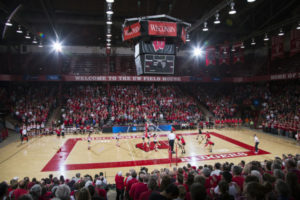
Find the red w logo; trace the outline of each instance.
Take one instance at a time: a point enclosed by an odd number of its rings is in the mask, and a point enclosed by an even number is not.
[[[155,52],[159,50],[160,49],[162,49],[163,50],[165,46],[165,41],[163,40],[156,40],[152,41],[152,43],[153,47],[155,51]]]

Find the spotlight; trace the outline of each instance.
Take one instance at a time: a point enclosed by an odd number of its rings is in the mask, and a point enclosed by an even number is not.
[[[52,44],[53,49],[57,52],[61,52],[62,50],[62,46],[60,42],[57,41]]]
[[[267,33],[265,33],[264,41],[268,41],[269,39]]]
[[[111,43],[107,43],[107,46],[111,46]]]
[[[231,1],[230,6],[231,7],[229,13],[231,15],[236,14],[236,10],[234,8],[235,4],[236,3],[232,2]]]
[[[197,47],[195,49],[194,47],[193,54],[194,56],[198,57],[203,55],[203,50],[201,48]]]
[[[255,40],[253,37],[252,40],[251,44],[252,46],[256,45]]]
[[[107,3],[114,3],[114,0],[106,0]]]
[[[279,36],[283,36],[284,34],[283,30],[282,29],[281,27],[280,30],[278,34]]]
[[[21,28],[21,25],[18,25],[18,28],[16,32],[22,34],[20,33],[24,33],[23,32]]]
[[[298,30],[300,30],[300,22],[298,22],[298,24],[296,28]]]
[[[235,48],[233,46],[231,50],[233,52],[235,52]]]
[[[244,49],[245,47],[243,41],[240,48]]]
[[[257,0],[247,0],[248,3],[252,3],[256,1]]]
[[[226,48],[224,48],[223,54],[227,54]]]
[[[111,25],[112,23],[112,21],[106,21],[106,24]]]
[[[204,22],[204,26],[202,30],[204,31],[208,31],[207,22]]]
[[[8,21],[4,24],[7,26],[13,26],[13,24],[9,21],[11,20],[6,20]]]
[[[108,38],[112,37],[112,34],[111,33],[107,33],[106,35]]]
[[[108,10],[107,9],[106,14],[111,15],[113,14],[113,11],[112,10]]]
[[[29,36],[29,32],[28,31],[25,37],[27,39],[31,39],[30,34]]]
[[[214,24],[220,24],[219,15],[219,13],[216,13],[215,18]]]
[[[107,38],[106,40],[107,42],[111,42],[111,39]]]

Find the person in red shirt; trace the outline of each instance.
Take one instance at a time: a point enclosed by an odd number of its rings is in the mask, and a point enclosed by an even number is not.
[[[151,194],[151,193],[156,192],[159,192],[155,190],[157,189],[157,178],[153,176],[151,177],[149,178],[151,179],[149,179],[147,187],[148,187],[148,190],[141,193],[139,197],[139,200],[148,200]]]
[[[211,141],[209,139],[205,145],[205,147],[208,147],[209,152],[212,152],[212,146],[214,146],[214,143]]]
[[[180,140],[181,144],[182,154],[183,154],[187,153],[185,151],[185,147],[186,143],[182,135],[181,134]]]
[[[138,200],[141,194],[142,193],[146,191],[148,191],[147,183],[148,181],[148,176],[143,173],[140,173],[139,176],[139,182],[136,183],[132,185],[130,192],[130,197],[134,200]]]
[[[129,199],[129,194],[131,187],[134,183],[138,182],[137,178],[136,180],[137,174],[134,170],[131,174],[132,179],[128,181],[128,182],[126,186],[126,193],[125,194],[127,199]]]
[[[24,188],[26,188],[26,184],[24,180],[21,180],[19,183],[19,187],[15,190],[14,191],[12,196],[14,200],[15,198],[16,200],[23,195],[28,193],[28,191]]]
[[[242,190],[243,192],[243,187],[245,179],[241,174],[242,172],[242,168],[239,166],[234,166],[232,169],[232,175],[233,173],[232,182],[235,182],[239,187],[241,192]]]
[[[210,133],[207,131],[205,135],[206,142],[205,145],[211,138]]]
[[[122,173],[121,171],[117,173],[115,177],[116,189],[117,194],[116,199],[116,200],[120,200],[119,199],[123,200],[124,192],[124,176],[123,178]]]

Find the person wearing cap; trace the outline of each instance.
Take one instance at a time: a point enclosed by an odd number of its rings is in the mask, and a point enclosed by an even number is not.
[[[117,194],[116,196],[116,200],[120,200],[119,199],[123,200],[124,192],[124,176],[123,178],[122,173],[121,171],[117,173],[115,177],[116,189]]]

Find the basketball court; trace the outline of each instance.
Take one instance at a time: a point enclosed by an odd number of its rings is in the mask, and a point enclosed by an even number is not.
[[[126,172],[132,168],[138,169],[143,165],[151,170],[168,167],[183,166],[189,163],[196,166],[218,162],[232,162],[237,164],[242,160],[248,161],[255,160],[262,161],[272,159],[276,156],[281,156],[282,152],[294,154],[300,153],[300,146],[296,145],[295,141],[263,133],[244,128],[239,129],[224,129],[220,130],[214,129],[206,130],[211,133],[212,140],[215,144],[211,153],[207,148],[204,148],[204,140],[200,145],[196,138],[198,134],[196,130],[184,131],[176,131],[176,134],[182,134],[186,142],[186,154],[181,154],[181,149],[177,149],[177,154],[174,154],[170,160],[168,148],[167,132],[159,132],[159,140],[160,147],[157,152],[151,149],[145,150],[137,147],[142,144],[142,133],[125,133],[121,135],[120,143],[120,147],[116,146],[115,134],[92,134],[91,149],[88,149],[87,135],[68,135],[64,137],[50,136],[43,136],[30,139],[28,143],[20,144],[20,141],[16,141],[1,148],[0,161],[0,174],[1,180],[9,180],[16,176],[23,178],[24,176],[35,177],[39,179],[47,176],[52,173],[55,176],[63,175],[68,178],[72,178],[77,173],[93,175],[100,172],[104,172],[109,182],[114,184],[114,176],[119,171]],[[260,140],[259,150],[258,154],[254,154],[254,134],[257,134]]]

